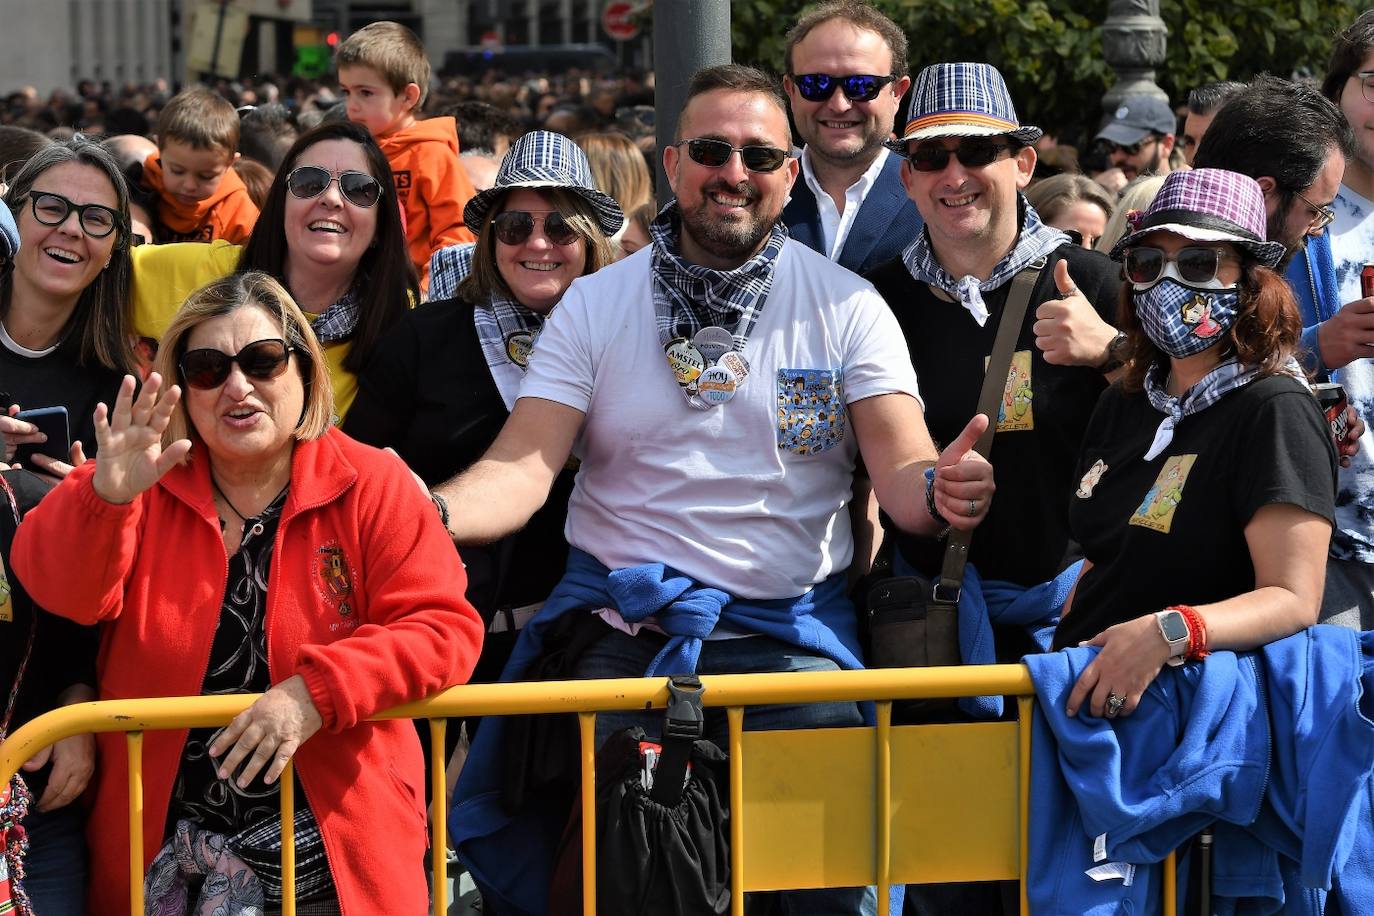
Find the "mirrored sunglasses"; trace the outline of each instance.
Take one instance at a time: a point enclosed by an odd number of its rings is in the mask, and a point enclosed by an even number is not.
[[[877,98],[882,88],[896,80],[891,74],[886,76],[862,74],[855,74],[840,76],[821,73],[793,75],[792,80],[800,95],[806,100],[812,102],[823,102],[829,99],[837,88],[841,88],[847,99],[856,102],[870,102]]]
[[[102,205],[92,204],[79,205],[57,193],[33,191],[30,195],[33,215],[39,223],[49,226],[60,226],[72,211],[77,212],[79,225],[87,235],[93,238],[105,238],[122,225],[123,220],[119,213],[113,209]]]
[[[494,231],[498,240],[505,244],[513,246],[523,244],[533,233],[537,221],[542,221],[544,234],[553,244],[563,246],[572,244],[580,238],[579,234],[561,213],[554,211],[536,211],[510,210],[497,214],[492,220]]]
[[[991,140],[974,139],[961,142],[952,150],[945,147],[938,142],[925,144],[908,153],[907,159],[913,169],[920,172],[939,172],[946,168],[952,155],[960,164],[968,168],[983,168],[997,160],[1001,152],[1010,148],[1009,143],[998,143]]]
[[[366,208],[374,206],[381,197],[381,185],[376,179],[366,173],[357,171],[344,171],[335,176],[325,169],[317,166],[299,166],[288,173],[286,185],[291,194],[300,199],[312,199],[323,194],[332,182],[337,181],[343,197],[356,206]]]
[[[195,389],[215,389],[226,382],[233,364],[237,363],[246,377],[258,381],[268,381],[285,372],[290,353],[296,349],[281,339],[264,339],[250,343],[233,356],[212,348],[204,348],[187,351],[178,362],[184,383]]]
[[[720,168],[726,165],[734,152],[739,152],[744,166],[747,170],[755,172],[772,172],[780,168],[789,159],[789,152],[779,148],[764,146],[746,146],[737,148],[722,140],[701,138],[682,140],[679,145],[686,143],[688,155],[694,162],[709,168]]]
[[[1175,255],[1169,255],[1160,249],[1147,246],[1138,246],[1126,250],[1124,265],[1127,278],[1137,289],[1148,289],[1169,276],[1188,286],[1209,289],[1232,289],[1217,278],[1222,261],[1231,256],[1218,248],[1203,246],[1190,246],[1182,248]]]

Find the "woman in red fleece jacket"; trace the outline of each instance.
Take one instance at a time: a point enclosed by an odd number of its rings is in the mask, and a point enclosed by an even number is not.
[[[364,722],[372,714],[466,680],[481,647],[481,621],[464,597],[464,571],[436,513],[400,461],[331,429],[331,386],[321,351],[300,311],[279,283],[261,272],[226,277],[192,295],[167,332],[153,373],[136,400],[128,377],[112,410],[96,409],[99,458],[74,471],[21,525],[13,547],[13,566],[34,599],[49,610],[85,623],[104,622],[98,674],[102,699],[266,691],[224,730],[197,729],[149,733],[143,755],[148,906],[185,894],[199,907],[280,906],[277,779],[289,759],[296,763],[298,898],[316,912],[419,914],[427,908],[423,767],[414,728],[406,721]],[[92,856],[91,912],[115,913],[127,907],[126,759],[122,735],[102,735],[90,834]],[[229,881],[188,879],[176,863],[178,850]],[[82,561],[51,547],[80,530]],[[162,378],[179,377],[186,389],[164,389]]]

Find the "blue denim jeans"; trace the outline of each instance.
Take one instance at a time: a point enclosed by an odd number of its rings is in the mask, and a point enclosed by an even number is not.
[[[87,849],[84,828],[84,814],[79,803],[73,803],[51,812],[39,812],[34,807],[21,823],[29,837],[29,848],[25,860],[26,877],[23,885],[38,916],[81,916],[86,913],[85,894],[87,879]]]
[[[839,670],[833,661],[762,635],[733,639],[704,641],[696,672],[703,675],[771,672]],[[584,652],[574,668],[578,678],[610,678],[641,677],[667,639],[663,635],[642,631],[636,637],[607,626],[607,633]],[[747,730],[773,730],[799,728],[850,727],[864,724],[856,703],[763,705],[745,709],[744,726]],[[784,891],[769,903],[768,910],[781,916],[866,916],[877,911],[873,887]],[[652,737],[662,733],[663,710],[646,711],[601,713],[596,718],[596,739],[598,747],[615,731],[637,725]],[[724,709],[706,709],[705,738],[728,750],[728,725]],[[752,893],[751,899],[766,896]]]

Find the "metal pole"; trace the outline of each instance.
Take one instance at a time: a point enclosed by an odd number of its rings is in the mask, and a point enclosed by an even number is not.
[[[220,56],[220,48],[227,11],[227,0],[220,0],[218,18],[217,18],[210,70],[211,82],[219,75],[218,68]]]
[[[673,2],[654,4],[653,53],[655,69],[656,137],[660,153],[656,175],[657,197],[660,206],[672,198],[672,193],[661,165],[661,151],[673,142],[679,113],[685,100],[687,84],[692,74],[702,68],[731,62],[729,0],[673,0]]]
[[[1108,0],[1108,15],[1101,28],[1104,59],[1116,72],[1116,82],[1103,96],[1103,110],[1107,115],[1115,111],[1125,97],[1136,95],[1152,95],[1169,102],[1166,94],[1155,82],[1155,70],[1164,64],[1168,29],[1159,14],[1159,0]]]

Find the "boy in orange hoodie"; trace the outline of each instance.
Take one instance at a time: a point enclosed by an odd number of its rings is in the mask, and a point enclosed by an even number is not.
[[[143,183],[158,195],[154,232],[158,242],[225,240],[239,245],[247,241],[259,214],[254,204],[232,165],[238,159],[239,117],[233,106],[219,95],[196,87],[175,95],[160,112],[155,128],[158,152],[149,156],[143,165]]]
[[[355,32],[339,45],[335,59],[349,119],[367,127],[391,165],[399,200],[403,205],[409,254],[420,276],[422,290],[428,287],[428,262],[434,252],[457,243],[475,241],[475,235],[463,224],[463,208],[475,192],[460,162],[455,120],[449,116],[417,121],[415,113],[425,101],[430,81],[430,65],[417,35],[407,28],[394,22],[374,22]]]

